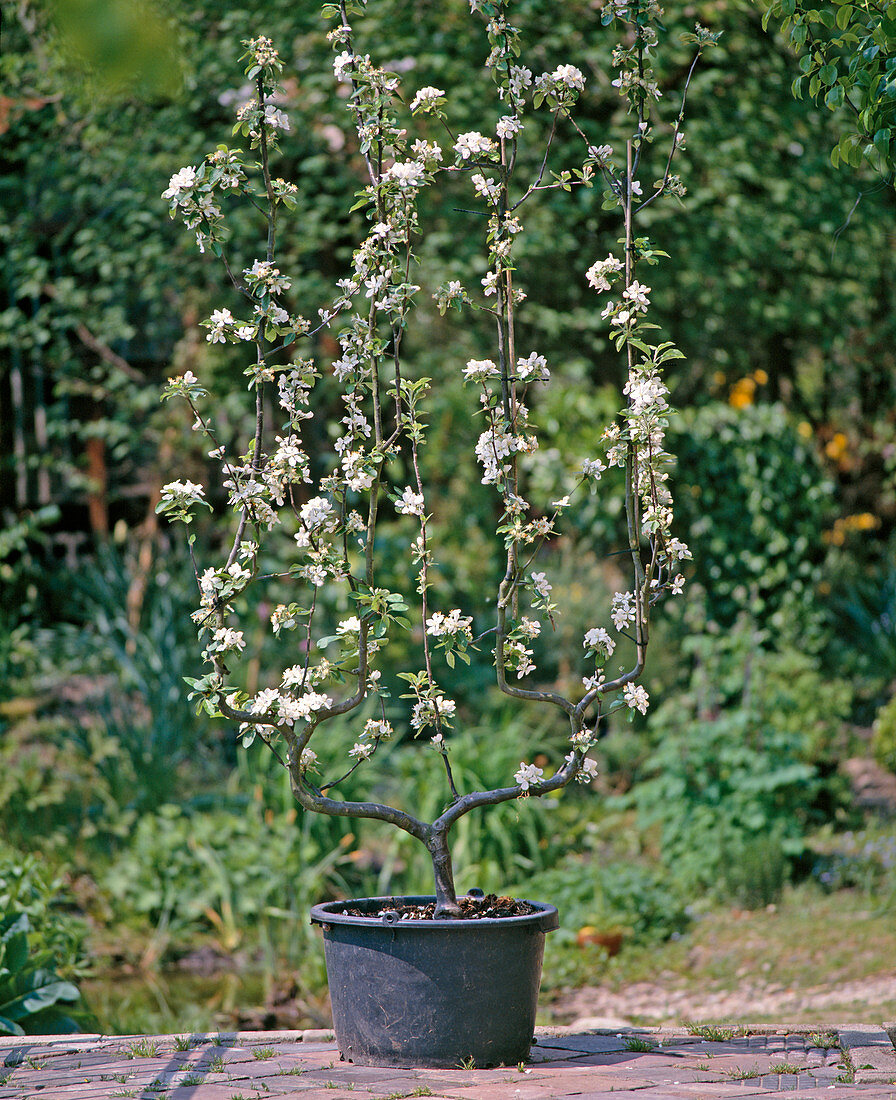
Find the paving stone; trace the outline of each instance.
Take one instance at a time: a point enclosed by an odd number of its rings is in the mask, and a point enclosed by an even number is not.
[[[584,1034],[575,1036],[559,1036],[555,1037],[540,1035],[531,1049],[533,1054],[547,1050],[560,1050],[590,1052],[603,1052],[622,1051],[626,1050],[628,1041],[637,1037],[635,1034],[625,1036],[618,1034],[613,1035],[597,1034]]]
[[[356,1100],[360,1097],[409,1096],[422,1087],[436,1100],[586,1100],[590,1097],[637,1097],[641,1100],[720,1100],[735,1095],[742,1100],[784,1092],[798,1100],[857,1096],[864,1100],[896,1100],[896,1050],[883,1029],[844,1028],[844,1047],[856,1057],[857,1081],[853,1085],[839,1081],[841,1051],[814,1047],[805,1034],[789,1029],[708,1041],[679,1029],[592,1030],[581,1035],[565,1029],[540,1029],[530,1063],[520,1072],[514,1066],[492,1070],[399,1070],[342,1063],[329,1032],[233,1033],[185,1036],[193,1041],[189,1050],[178,1050],[178,1037],[37,1037],[0,1044],[0,1059],[18,1063],[0,1074],[0,1100],[109,1100],[114,1090],[139,1089],[158,1081],[168,1086],[164,1093],[138,1092],[138,1096],[168,1100],[231,1100],[235,1096],[304,1100]],[[630,1050],[633,1039],[658,1044],[650,1051]],[[783,1074],[769,1072],[778,1064],[799,1067],[799,1072]],[[152,1058],[134,1057],[138,1047],[155,1050]],[[273,1057],[257,1057],[266,1047],[273,1051]],[[745,1069],[758,1075],[739,1079]],[[219,1057],[223,1071],[211,1069]]]

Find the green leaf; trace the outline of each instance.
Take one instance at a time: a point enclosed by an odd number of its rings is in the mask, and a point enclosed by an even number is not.
[[[3,961],[4,966],[13,974],[20,972],[24,967],[28,957],[28,943],[27,934],[22,930],[5,940],[4,944]]]
[[[853,13],[853,7],[849,4],[845,4],[839,8],[836,17],[836,24],[839,29],[844,30],[849,23]]]
[[[43,1009],[51,1006],[60,1000],[71,1002],[79,1000],[79,992],[72,983],[61,981],[50,971],[39,969],[24,977],[27,983],[34,986],[0,1007],[0,1014],[13,1021],[20,1020]]]
[[[844,99],[844,89],[838,84],[829,90],[825,97],[825,104],[829,109],[834,110],[842,106]]]

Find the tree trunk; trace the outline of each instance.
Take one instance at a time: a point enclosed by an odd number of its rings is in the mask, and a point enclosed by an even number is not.
[[[447,843],[447,828],[431,831],[427,844],[432,859],[436,898],[434,917],[438,919],[454,918],[461,916],[461,910],[457,902],[450,850]]]

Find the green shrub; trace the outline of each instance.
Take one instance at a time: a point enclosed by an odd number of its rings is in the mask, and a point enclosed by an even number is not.
[[[351,893],[352,864],[348,850],[353,837],[345,832],[347,842],[325,851],[314,836],[309,817],[298,819],[295,810],[274,814],[256,799],[237,807],[199,812],[168,804],[139,818],[126,848],[97,877],[101,889],[110,895],[117,920],[151,925],[154,931],[153,955],[161,955],[170,947],[183,951],[195,935],[214,933],[222,949],[229,952],[247,944],[273,949],[284,944],[306,920],[306,912],[314,902]]]
[[[790,862],[803,851],[805,834],[832,813],[846,793],[840,780],[825,766],[836,753],[850,700],[848,685],[825,678],[816,661],[804,654],[758,648],[753,631],[744,623],[725,634],[693,636],[686,645],[693,659],[689,688],[667,700],[649,717],[649,733],[655,747],[625,803],[637,808],[638,822],[660,859],[685,889],[732,897],[745,904],[766,904],[789,876]]]
[[[82,921],[68,912],[61,882],[46,877],[36,859],[5,847],[0,850],[0,1034],[16,1035],[66,1033],[80,1030],[80,1022],[89,1018],[76,985],[66,978],[78,973],[84,961],[83,943],[86,929]]]
[[[602,863],[597,851],[585,854],[568,854],[555,867],[520,880],[511,892],[519,896],[556,905],[560,913],[561,926],[546,941],[544,989],[595,982],[595,967],[605,965],[608,951],[598,943],[579,940],[580,932],[622,933],[622,953],[633,946],[644,948],[680,936],[690,924],[689,912],[670,875],[661,869],[647,867],[637,862],[616,860]]]
[[[821,566],[827,553],[822,536],[831,507],[831,491],[813,447],[800,437],[792,420],[782,405],[751,405],[743,409],[719,403],[684,411],[670,429],[669,449],[677,456],[676,484],[677,519],[685,525],[683,537],[693,551],[696,574],[705,590],[708,617],[728,629],[744,611],[790,639],[801,636],[805,648],[807,630],[817,629],[816,590],[822,578]]]
[[[55,967],[68,977],[83,973],[87,963],[85,943],[87,927],[72,898],[68,895],[63,878],[48,874],[45,862],[0,843],[0,914],[14,913],[27,918],[31,950],[52,956]]]
[[[876,761],[884,768],[896,773],[896,695],[878,711],[874,724],[871,747]]]
[[[856,555],[839,554],[837,573],[833,577],[831,598],[832,618],[826,656],[829,667],[855,684],[858,703],[855,719],[859,724],[870,725],[875,715],[896,690],[896,549],[896,544],[892,541],[865,547],[861,549],[871,557],[876,549],[880,560],[860,565]]]
[[[0,915],[0,1034],[12,1035],[69,1033],[79,1031],[78,1023],[61,1009],[60,1004],[75,1004],[81,998],[78,989],[70,982],[60,980],[54,969],[52,955],[47,952],[34,953],[29,947],[28,938],[30,924],[25,913],[10,911]]]

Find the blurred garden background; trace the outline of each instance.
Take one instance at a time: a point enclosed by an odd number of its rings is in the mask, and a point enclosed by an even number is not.
[[[298,210],[280,232],[299,310],[312,316],[347,268],[364,221],[350,212],[363,174],[317,0],[2,1],[0,406],[0,940],[25,914],[30,958],[84,991],[71,1014],[83,1024],[120,1032],[328,1023],[322,950],[306,919],[310,903],[337,896],[430,891],[428,858],[376,825],[302,816],[263,746],[240,750],[233,730],[192,713],[182,677],[198,674],[194,580],[182,535],[154,514],[162,484],[182,476],[205,484],[205,451],[184,410],[158,401],[165,378],[191,369],[212,392],[242,367],[234,347],[207,343],[199,321],[232,302],[215,266],[168,217],[162,194],[172,173],[231,138],[235,107],[247,97],[237,61],[249,36],[269,35],[285,61],[285,134],[275,171],[299,186]],[[831,165],[849,115],[792,95],[798,57],[748,0],[669,3],[660,87],[678,88],[690,57],[677,36],[698,21],[724,36],[693,77],[681,173],[687,196],[650,207],[648,234],[674,260],[652,270],[654,316],[688,358],[669,367],[680,534],[695,554],[688,595],[656,625],[647,680],[651,711],[611,722],[599,749],[599,780],[560,799],[507,803],[459,824],[454,846],[458,884],[552,901],[562,912],[546,958],[542,1018],[561,1019],[571,991],[587,984],[613,989],[666,972],[669,987],[781,989],[891,978],[889,999],[849,1010],[877,1021],[896,1015],[896,331],[896,194],[884,164]],[[533,412],[552,437],[530,470],[548,493],[561,497],[617,404],[624,374],[584,278],[589,265],[617,247],[618,229],[595,192],[549,193],[530,212],[517,278],[530,295],[520,318],[554,374]],[[445,598],[495,577],[501,554],[477,535],[476,518],[493,508],[477,473],[459,366],[488,352],[488,331],[450,324],[424,301],[405,350],[422,374],[459,379],[445,390],[424,461],[438,488],[435,516]],[[415,88],[446,87],[458,132],[500,108],[481,64],[488,49],[463,0],[375,0],[361,26],[363,48]],[[540,676],[569,684],[582,677],[581,636],[610,606],[621,519],[596,496],[544,554],[564,613],[539,652]],[[451,694],[461,705],[451,754],[458,783],[500,786],[518,765],[520,741],[552,762],[566,752],[564,723],[533,719],[492,693],[487,650],[456,670]],[[534,69],[574,62],[588,77],[577,118],[594,144],[625,142],[606,33],[595,0],[521,0],[513,7]],[[423,213],[435,230],[421,259],[425,281],[481,278],[474,220],[458,194],[427,195]],[[375,789],[437,808],[442,798],[402,742],[369,763]],[[244,216],[231,244],[241,268],[257,257],[259,224]],[[559,163],[581,163],[573,132],[556,136]],[[264,653],[241,670],[251,691],[264,685]],[[246,428],[222,396],[219,411],[236,439]],[[314,350],[322,363],[339,353],[326,330]],[[349,612],[323,590],[334,623]],[[212,518],[199,520],[206,543],[217,538]]]

